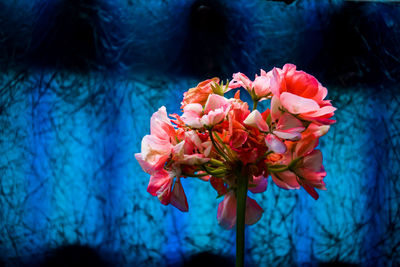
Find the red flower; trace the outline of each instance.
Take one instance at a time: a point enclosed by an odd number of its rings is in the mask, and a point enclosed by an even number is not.
[[[272,119],[274,120],[282,110],[282,108],[304,120],[317,122],[321,124],[332,124],[336,121],[329,119],[333,116],[336,109],[332,105],[329,100],[324,100],[327,94],[327,89],[320,84],[315,77],[302,71],[297,71],[295,65],[287,64],[281,69],[277,69],[278,79],[278,85],[280,86],[270,88],[273,95],[271,106],[272,112]]]

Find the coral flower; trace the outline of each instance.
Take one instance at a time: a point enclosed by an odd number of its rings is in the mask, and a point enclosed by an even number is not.
[[[244,266],[244,235],[245,224],[252,225],[259,221],[264,211],[255,200],[247,196],[249,191],[255,194],[266,191],[269,175],[277,186],[286,189],[298,189],[302,187],[316,200],[319,196],[316,189],[326,190],[324,180],[326,174],[322,161],[322,153],[317,149],[319,138],[326,134],[334,120],[331,119],[336,109],[327,98],[327,89],[320,84],[316,78],[302,71],[296,70],[296,65],[286,64],[282,69],[274,68],[268,72],[263,70],[251,80],[241,72],[233,74],[233,79],[225,84],[218,78],[207,79],[185,92],[181,105],[184,114],[167,114],[166,108],[162,107],[151,116],[150,134],[144,137],[141,144],[141,153],[134,154],[142,169],[150,175],[147,191],[165,205],[171,204],[183,212],[189,211],[188,203],[181,179],[191,177],[208,182],[223,199],[218,206],[217,221],[223,228],[230,229],[237,224],[237,266]],[[236,92],[233,98],[226,98],[225,93],[232,89],[242,87],[250,94],[254,111],[249,111],[249,105],[240,99],[240,89]],[[262,105],[258,106],[258,102],[267,99],[271,99],[270,107],[260,112]]]
[[[206,157],[210,152],[211,146],[210,142],[202,142],[198,136],[194,131],[188,131],[183,133],[183,140],[178,141],[177,134],[168,117],[165,107],[161,107],[158,111],[153,114],[151,118],[151,134],[144,137],[142,141],[142,146],[141,153],[134,154],[143,170],[151,175],[147,190],[152,196],[157,196],[162,204],[167,205],[170,203],[182,211],[188,211],[188,207],[186,197],[179,179],[182,170],[182,166],[190,166],[198,164],[203,164],[210,159]],[[170,165],[166,170],[165,166],[168,161]],[[174,182],[175,176],[177,181]]]
[[[299,140],[301,136],[301,132],[305,129],[302,123],[292,115],[285,113],[277,120],[277,124],[270,128],[258,110],[253,110],[244,121],[244,124],[257,128],[262,132],[266,134],[265,139],[266,144],[271,151],[278,153],[283,153],[286,151],[286,147],[284,143],[281,139],[290,140],[294,141]]]
[[[282,69],[277,69],[277,80],[279,86],[270,88],[273,95],[271,106],[273,119],[282,107],[292,114],[298,115],[302,119],[317,122],[321,124],[331,124],[336,121],[329,119],[333,116],[336,109],[332,105],[329,100],[324,100],[327,94],[327,89],[320,84],[316,78],[302,71],[297,71],[295,65],[286,63]]]
[[[289,168],[282,172],[272,172],[271,176],[274,182],[280,187],[286,189],[298,189],[301,185],[314,199],[318,199],[319,195],[314,188],[326,190],[323,178],[327,175],[322,164],[322,154],[320,150],[314,150],[318,143],[318,138],[324,135],[329,130],[329,126],[323,125],[311,124],[302,134],[301,140],[296,143],[292,142],[288,142],[288,150],[284,155],[280,163],[289,166]]]
[[[221,122],[226,116],[229,110],[230,106],[229,101],[225,97],[215,94],[210,94],[205,105],[203,111],[203,107],[198,103],[193,103],[189,104],[184,107],[184,113],[181,118],[184,123],[193,128],[211,127]]]
[[[209,95],[213,93],[212,86],[219,83],[220,82],[219,78],[213,78],[204,81],[200,83],[195,87],[190,89],[186,92],[184,93],[184,97],[182,102],[181,103],[181,109],[184,109],[186,105],[193,103],[197,103],[203,106],[206,102],[209,96]]]
[[[254,94],[257,99],[262,100],[271,93],[271,90],[278,90],[276,89],[271,89],[278,86],[277,79],[277,75],[276,70],[271,71],[267,73],[263,70],[261,70],[261,76],[256,75],[254,81],[252,81],[244,74],[240,72],[233,74],[233,78],[229,84],[229,88],[235,88],[242,87],[246,89],[250,94]]]
[[[152,115],[151,120],[151,134],[144,137],[141,144],[141,153],[134,154],[142,168],[148,173],[152,174],[156,170],[162,168],[166,161],[170,155],[175,141],[175,130],[172,125],[167,115],[166,108],[163,106],[156,112]]]

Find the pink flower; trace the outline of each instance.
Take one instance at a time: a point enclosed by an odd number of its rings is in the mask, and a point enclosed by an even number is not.
[[[325,134],[328,130],[330,126],[323,125],[319,125],[312,123],[302,134],[302,139],[297,143],[291,142],[288,146],[288,151],[284,156],[280,164],[289,165],[293,160],[295,164],[289,168],[289,170],[281,172],[271,173],[271,176],[274,182],[280,187],[286,189],[298,189],[301,185],[314,199],[318,199],[318,194],[314,188],[326,190],[323,178],[327,175],[322,164],[322,155],[321,151],[313,149],[318,145],[318,138]]]
[[[317,122],[321,124],[331,124],[336,121],[330,119],[334,114],[335,108],[331,105],[330,100],[324,100],[327,94],[327,89],[320,84],[315,77],[302,71],[297,71],[295,65],[287,64],[281,69],[277,69],[277,79],[279,86],[270,88],[273,95],[271,106],[272,112],[272,118],[274,119],[280,107],[282,107],[292,114],[298,115],[302,119]]]
[[[167,205],[171,203],[175,207],[184,212],[188,212],[188,205],[185,193],[178,177],[176,180],[173,190],[172,189],[173,182],[176,175],[173,171],[169,172],[163,169],[150,176],[150,181],[147,190],[150,194],[157,197],[163,205]]]
[[[304,132],[302,132],[301,142],[297,142],[295,149],[295,154],[298,155],[304,155],[310,153],[318,144],[320,136],[321,137],[326,134],[329,130],[330,126],[328,125],[319,125],[315,123],[311,123]]]
[[[175,140],[175,130],[172,125],[167,115],[166,108],[163,106],[156,112],[152,115],[151,120],[151,134],[146,136],[142,139],[141,148],[141,153],[134,154],[135,156],[141,166],[146,173],[153,174],[157,170],[163,167],[166,161],[170,155],[173,147],[173,143]]]
[[[192,104],[189,104],[184,107],[184,113],[181,118],[184,123],[193,128],[197,128],[197,129],[205,127],[211,127],[223,121],[229,111],[230,105],[228,101],[225,97],[215,94],[210,94],[205,105],[204,110],[201,105],[196,103]]]
[[[196,103],[192,103],[185,106],[183,110],[183,115],[181,116],[181,120],[187,125],[193,128],[194,128],[198,129],[203,127],[200,120],[202,116],[203,112],[203,108],[201,104]]]
[[[271,173],[272,180],[273,180],[275,184],[284,189],[299,189],[300,187],[296,174],[290,171],[285,171],[283,172],[275,173]]]
[[[276,185],[285,189],[298,189],[302,186],[315,200],[319,197],[316,189],[326,190],[324,180],[326,173],[322,164],[322,152],[316,149],[320,138],[329,130],[335,110],[329,100],[325,100],[328,91],[312,76],[302,71],[298,71],[293,64],[285,64],[282,69],[274,68],[268,72],[262,71],[252,80],[242,73],[235,73],[231,82],[227,85],[215,78],[204,81],[185,92],[181,105],[183,112],[182,116],[175,114],[168,116],[165,106],[161,108],[151,116],[150,134],[143,137],[140,153],[134,154],[144,171],[151,175],[147,191],[165,205],[171,204],[183,212],[188,211],[188,203],[182,184],[182,178],[193,177],[209,182],[218,193],[218,197],[224,196],[223,202],[219,203],[217,217],[219,224],[228,229],[235,227],[237,216],[237,194],[245,188],[238,176],[239,171],[248,178],[247,190],[253,193],[261,193],[267,190],[269,174]],[[246,204],[245,218],[239,218],[250,225],[260,220],[263,210],[253,198],[243,198],[243,203],[239,203],[242,207]],[[231,100],[224,97],[225,92],[242,86],[250,94],[255,110],[250,112],[248,104],[240,99],[240,89]],[[265,99],[271,99],[271,107],[260,113],[256,108],[258,102]]]
[[[277,79],[277,75],[276,70],[271,71],[267,73],[263,70],[261,70],[261,76],[256,75],[254,81],[251,81],[247,76],[240,72],[233,74],[233,78],[229,84],[229,88],[233,88],[244,87],[251,95],[254,91],[255,96],[260,100],[264,100],[266,96],[268,96],[271,92],[271,87],[278,87]]]
[[[289,140],[299,140],[301,136],[301,132],[305,129],[302,123],[297,119],[293,116],[287,113],[282,114],[276,124],[272,124],[270,128],[258,110],[253,110],[244,121],[246,125],[257,128],[262,132],[266,134],[265,139],[266,144],[270,150],[279,153],[283,153],[286,151],[286,147],[284,143],[280,139]]]
[[[175,174],[169,172],[164,169],[162,169],[152,174],[154,175],[151,175],[147,190],[151,195],[156,196],[157,196],[161,203],[167,206],[170,202],[171,194],[171,190]]]
[[[204,144],[207,142],[202,142],[194,131],[189,131],[184,133],[184,140],[181,141],[177,140],[177,134],[168,117],[165,107],[161,107],[158,111],[153,114],[151,120],[151,134],[144,137],[142,141],[142,146],[141,153],[134,154],[143,170],[151,175],[147,190],[152,196],[157,196],[162,204],[167,205],[170,203],[182,211],[187,211],[188,207],[186,197],[179,179],[181,175],[181,165],[186,165],[190,166],[198,164],[203,164],[209,160],[204,153],[209,154],[211,149],[211,144]],[[175,177],[177,177],[173,189],[172,188]],[[167,160],[170,166],[166,168]]]
[[[233,74],[233,79],[230,81],[229,86],[231,88],[235,88],[242,87],[246,89],[246,90],[250,92],[252,89],[252,81],[244,74],[239,72]]]
[[[175,165],[179,165],[183,164],[188,165],[199,165],[209,161],[209,158],[205,157],[209,155],[212,147],[210,142],[203,143],[197,135],[195,131],[185,132],[185,139],[173,147],[172,154],[172,159]]]
[[[325,184],[323,179],[326,175],[326,172],[322,164],[322,154],[320,150],[315,150],[303,157],[299,164],[295,167],[293,171],[297,176],[298,180],[301,185],[314,199],[318,199],[319,197],[318,193],[317,193],[314,188],[322,190],[326,190]]]
[[[198,103],[196,104],[204,105],[207,100],[209,96],[209,95],[213,93],[211,85],[219,84],[220,81],[219,78],[213,78],[204,81],[200,83],[195,87],[190,89],[186,92],[184,93],[184,97],[182,102],[181,104],[181,108],[184,109],[186,105],[193,103]]]
[[[232,228],[236,223],[236,208],[237,202],[235,194],[233,191],[229,191],[225,196],[223,201],[219,204],[217,218],[220,225],[227,229]],[[245,224],[252,225],[259,221],[263,213],[263,209],[259,206],[257,202],[249,197],[247,197],[246,203]]]
[[[319,197],[318,193],[315,190],[315,188],[323,190],[326,190],[325,184],[323,178],[327,175],[322,164],[322,155],[321,151],[317,150],[313,150],[312,152],[302,157],[298,158],[299,160],[296,165],[287,171],[275,173],[271,173],[271,176],[274,182],[280,187],[286,189],[299,189],[301,185],[314,199],[318,199]]]

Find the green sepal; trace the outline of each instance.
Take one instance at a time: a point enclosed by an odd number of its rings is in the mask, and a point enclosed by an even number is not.
[[[271,127],[271,113],[270,113],[267,118],[266,121],[266,122],[270,129]]]
[[[280,169],[288,166],[286,165],[271,165],[273,166],[269,166],[268,169]]]
[[[295,158],[297,159],[290,161],[292,162],[288,165],[288,169],[292,170],[296,169],[296,166],[298,163],[303,157],[298,157],[300,158]]]

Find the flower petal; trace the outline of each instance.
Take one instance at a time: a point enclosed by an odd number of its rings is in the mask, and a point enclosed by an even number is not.
[[[279,130],[288,130],[294,128],[303,128],[303,130],[305,129],[301,121],[294,116],[288,113],[285,113],[280,116],[280,117],[276,128]]]
[[[245,74],[239,72],[233,74],[233,78],[230,83],[230,87],[232,88],[236,88],[240,86],[241,86],[247,90],[251,90],[252,86],[252,82],[251,81]]]
[[[274,95],[271,100],[271,118],[273,122],[276,122],[282,115],[282,108],[283,108],[278,96]]]
[[[225,185],[224,184],[223,180],[221,178],[217,178],[212,176],[210,179],[210,183],[214,189],[218,192],[218,195],[223,195],[227,193],[227,189]]]
[[[207,115],[203,115],[201,119],[200,118],[200,122],[203,126],[205,125],[211,127],[209,126],[213,126],[223,121],[225,117],[227,112],[221,108],[219,108],[215,110],[211,110]]]
[[[313,187],[315,187],[319,189],[326,190],[325,184],[323,181],[324,177],[326,176],[326,172],[324,171],[317,172],[313,171],[303,168],[298,168],[296,171],[297,174],[302,177],[301,183],[305,183]]]
[[[298,183],[296,175],[293,172],[289,171],[285,171],[283,172],[275,173],[271,173],[271,176],[275,184],[281,188],[286,189],[299,189],[300,187],[299,183]]]
[[[163,168],[163,167],[169,156],[167,155],[158,157],[156,161],[153,162],[145,161],[141,153],[136,153],[135,156],[136,159],[144,171],[149,174],[152,175],[156,172]]]
[[[311,99],[305,98],[291,93],[285,92],[283,92],[280,97],[280,100],[282,104],[290,113],[295,114],[305,113],[319,110],[321,108],[320,107],[317,102]]]
[[[244,124],[257,128],[262,131],[267,132],[269,131],[269,128],[266,122],[267,121],[264,121],[259,111],[258,110],[254,110],[249,114],[243,122]]]
[[[183,100],[181,104],[181,109],[185,109],[184,108],[187,104],[194,103],[198,103],[202,105],[204,105],[207,100],[208,96],[212,93],[212,89],[211,86],[214,85],[218,85],[220,81],[219,78],[212,78],[199,83],[195,88],[191,88],[186,93],[185,91]]]
[[[169,204],[170,200],[171,191],[172,183],[173,180],[169,173],[165,170],[163,169],[151,176],[150,179],[147,190],[151,195],[156,196],[158,197],[161,203],[165,205]]]
[[[185,134],[185,153],[190,153],[187,151],[193,151],[194,148],[196,148],[202,151],[202,142],[198,135],[196,131],[192,130],[190,131],[186,131]]]
[[[282,154],[286,152],[286,148],[287,149],[285,145],[279,138],[272,134],[267,134],[267,136],[265,138],[266,145],[268,146],[269,150],[273,151],[276,153]]]
[[[206,158],[207,157],[210,155],[212,148],[213,148],[212,143],[211,141],[207,141],[203,143],[202,144],[203,149],[204,147],[204,152],[203,152]]]
[[[304,128],[305,127],[292,129],[284,131],[278,131],[276,130],[272,132],[278,137],[282,139],[295,141],[300,139],[301,137],[301,131],[305,129]]]
[[[303,114],[302,115],[306,117],[320,117],[328,114],[332,114],[332,117],[334,111],[338,109],[332,106],[324,106],[315,111],[310,112]]]
[[[151,195],[155,196],[157,195],[157,191],[165,184],[169,182],[170,182],[170,178],[169,173],[165,170],[163,169],[161,170],[150,177],[150,180],[148,185],[147,190]]]
[[[213,110],[224,107],[224,106],[229,104],[228,100],[224,97],[216,94],[210,94],[208,98],[204,108],[204,113],[206,114]]]
[[[303,162],[303,168],[304,168],[317,172],[321,171],[323,169],[322,164],[322,160],[323,160],[321,151],[319,150],[314,150],[309,154],[304,157]]]
[[[267,73],[263,72],[263,69],[261,72],[261,76],[270,76],[271,78],[271,84],[270,90],[273,95],[278,97],[279,99],[280,94],[279,89],[280,91],[280,82],[281,84],[279,77],[278,70],[274,67],[272,70]]]
[[[181,117],[182,121],[189,126],[195,128],[200,128],[203,126],[200,121],[201,116],[202,112],[202,107],[201,105],[197,103],[192,103],[194,104],[189,104],[185,106],[183,115]]]
[[[319,195],[314,188],[306,184],[302,183],[302,186],[307,192],[308,193],[316,200],[318,200],[319,196]]]
[[[249,187],[249,191],[253,193],[261,193],[265,191],[266,191],[268,183],[268,179],[262,175],[258,176],[254,176],[253,179],[252,185],[255,185],[255,187]]]
[[[188,210],[188,204],[187,199],[180,181],[180,179],[177,179],[174,186],[171,197],[171,204],[183,212],[187,212]]]
[[[254,224],[260,220],[264,211],[263,210],[254,199],[252,199],[249,197],[247,197],[246,202],[245,220],[245,224],[249,225],[253,225]]]
[[[205,158],[203,154],[193,154],[189,155],[184,155],[182,160],[181,160],[178,162],[182,164],[193,165],[200,165],[205,163],[209,161],[211,159],[209,158]]]
[[[318,145],[319,139],[313,135],[306,135],[305,137],[304,135],[296,145],[295,150],[295,157],[300,157],[306,155],[312,151]]]
[[[328,92],[327,89],[318,82],[318,91],[316,95],[314,97],[315,100],[320,104],[324,102],[323,100],[327,95]]]
[[[147,135],[142,139],[141,148],[141,152],[142,158],[150,163],[154,164],[159,161],[159,158],[170,154],[172,150],[172,146],[169,140],[164,140],[152,135]]]
[[[218,209],[217,219],[219,224],[226,229],[231,229],[236,223],[236,207],[237,203],[235,195],[233,191],[229,191],[225,196],[223,201],[219,204]]]
[[[159,110],[152,115],[150,124],[151,126],[151,135],[157,136],[158,138],[163,139],[169,139],[170,136],[174,135],[175,131],[167,114],[166,108],[163,106],[159,108]]]
[[[203,110],[203,108],[201,104],[197,103],[193,103],[186,105],[184,109],[184,113],[187,112],[192,112],[199,115],[200,116]]]
[[[270,86],[271,80],[264,76],[259,76],[257,77],[256,77],[253,83],[253,85],[254,91],[257,96],[261,98],[261,97],[265,96],[270,93]]]

